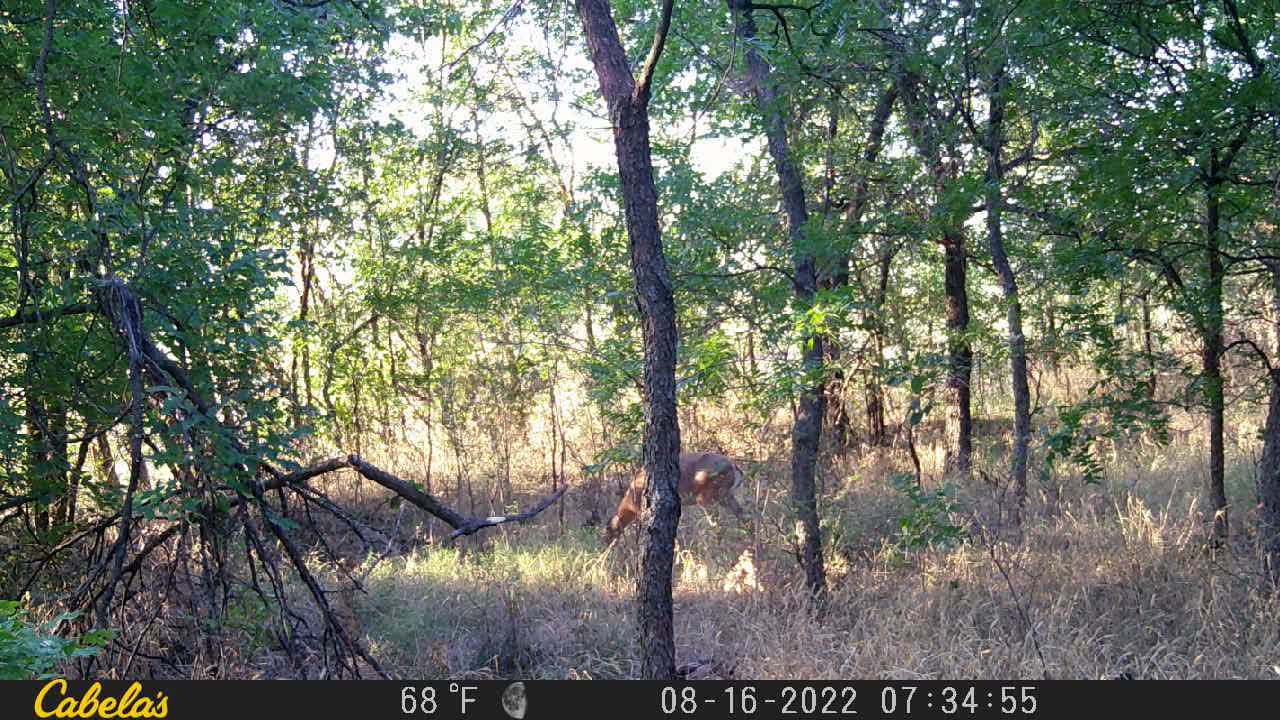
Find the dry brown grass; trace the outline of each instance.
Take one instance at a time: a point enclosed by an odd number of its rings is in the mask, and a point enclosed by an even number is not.
[[[744,505],[756,508],[759,519],[753,529],[738,528],[730,518],[686,508],[674,576],[678,661],[712,660],[748,678],[1095,678],[1126,672],[1140,678],[1274,678],[1280,675],[1280,603],[1260,592],[1250,533],[1240,530],[1230,548],[1207,550],[1195,439],[1169,448],[1117,447],[1103,484],[1087,486],[1068,476],[1051,488],[1036,483],[1022,536],[998,527],[1000,490],[978,481],[958,487],[959,523],[974,532],[969,542],[954,548],[905,552],[895,546],[895,535],[906,501],[885,479],[906,461],[895,454],[850,459],[833,465],[823,479],[831,606],[822,620],[806,611],[787,532],[785,454],[779,451],[751,468],[756,485],[741,492]],[[596,541],[596,528],[583,527],[585,501],[571,502],[563,531],[550,512],[535,526],[509,527],[457,550],[428,545],[368,568],[367,593],[354,598],[361,631],[378,659],[395,675],[410,677],[620,678],[637,673],[631,600],[639,554],[634,531],[605,556]],[[1248,453],[1237,452],[1229,480],[1236,528],[1252,528],[1253,490]],[[1000,477],[999,461],[991,459],[990,476]]]

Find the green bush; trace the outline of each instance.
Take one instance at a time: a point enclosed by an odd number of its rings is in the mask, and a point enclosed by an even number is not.
[[[93,630],[77,638],[65,639],[55,634],[60,625],[78,617],[79,613],[64,613],[43,624],[37,625],[31,622],[27,613],[16,600],[0,600],[0,680],[17,680],[46,679],[55,676],[59,664],[70,659],[93,656],[115,636],[112,630]]]
[[[909,506],[905,514],[900,517],[897,544],[898,548],[904,552],[923,549],[939,548],[944,549],[960,545],[968,539],[967,532],[951,520],[958,511],[959,505],[953,496],[951,485],[945,485],[934,491],[926,492],[918,487],[913,476],[906,473],[897,473],[891,477],[891,481],[897,491],[906,496]]]

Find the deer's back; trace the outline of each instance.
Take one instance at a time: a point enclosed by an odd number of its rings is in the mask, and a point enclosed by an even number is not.
[[[700,502],[712,501],[732,491],[741,478],[741,473],[730,459],[720,453],[708,452],[682,453],[679,462],[680,474],[678,482],[678,491],[682,498],[693,498]],[[633,481],[629,493],[633,501],[639,503],[647,484],[647,478],[642,470]]]

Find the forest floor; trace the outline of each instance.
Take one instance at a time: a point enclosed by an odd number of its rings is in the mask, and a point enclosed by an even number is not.
[[[1000,525],[1000,491],[980,478],[952,488],[948,499],[926,494],[939,486],[931,479],[915,502],[888,478],[909,467],[903,454],[870,454],[828,465],[821,498],[830,596],[830,610],[819,620],[806,610],[790,539],[785,502],[788,481],[785,451],[750,467],[738,499],[756,516],[750,528],[739,527],[728,513],[686,507],[680,526],[674,585],[677,662],[710,662],[719,674],[743,678],[1275,678],[1280,676],[1280,602],[1258,591],[1258,565],[1252,537],[1256,502],[1252,463],[1240,452],[1228,472],[1234,540],[1218,550],[1207,547],[1199,437],[1185,437],[1171,446],[1125,448],[1112,454],[1100,484],[1066,481],[1054,492],[1034,479],[1022,533]],[[640,554],[634,527],[606,554],[575,490],[569,495],[562,527],[554,507],[532,524],[507,526],[454,547],[418,542],[407,552],[358,561],[343,571],[363,580],[364,592],[347,593],[340,604],[350,625],[388,672],[397,677],[625,678],[637,675],[632,601]],[[398,512],[353,485],[329,489],[391,524]]]

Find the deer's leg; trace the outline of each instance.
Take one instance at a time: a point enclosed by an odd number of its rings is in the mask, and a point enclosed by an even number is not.
[[[718,529],[718,525],[714,516],[711,510],[711,503],[707,501],[709,499],[704,495],[698,495],[696,499],[696,504],[701,508],[708,523],[708,524],[713,530]]]
[[[748,526],[748,516],[744,509],[740,506],[732,492],[725,492],[722,498],[722,504],[730,510],[735,516],[740,524],[744,526]]]

